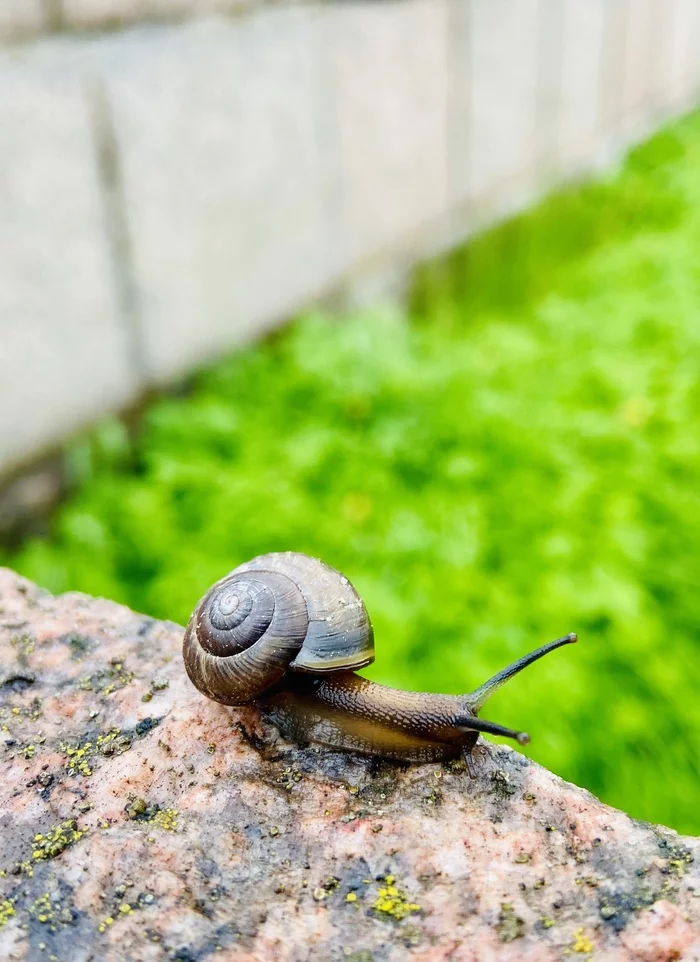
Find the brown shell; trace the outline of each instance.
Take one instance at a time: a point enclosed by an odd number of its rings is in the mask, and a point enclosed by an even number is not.
[[[320,560],[298,553],[287,552],[262,555],[242,564],[211,588],[197,606],[186,629],[183,651],[187,671],[194,684],[207,696],[227,704],[241,704],[255,699],[282,679],[287,670],[319,674],[357,669],[374,661],[373,629],[362,600],[346,577]]]

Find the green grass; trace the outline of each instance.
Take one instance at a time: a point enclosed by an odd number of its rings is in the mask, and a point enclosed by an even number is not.
[[[56,515],[50,539],[29,541],[9,562],[52,590],[79,589],[119,599],[142,611],[183,622],[208,585],[244,559],[268,550],[296,549],[320,556],[349,575],[365,599],[375,624],[379,656],[369,675],[387,683],[453,692],[470,690],[501,665],[549,639],[575,629],[582,641],[533,667],[496,695],[483,716],[531,731],[531,756],[632,814],[692,832],[700,827],[700,115],[667,130],[631,155],[622,170],[604,182],[559,195],[417,275],[409,318],[375,314],[338,321],[309,316],[262,345],[242,351],[198,376],[188,396],[160,399],[149,408],[133,442],[118,421],[109,423],[72,451],[72,465],[82,480]]]

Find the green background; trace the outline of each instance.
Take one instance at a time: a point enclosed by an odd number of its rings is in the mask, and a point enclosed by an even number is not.
[[[369,676],[401,686],[452,692],[468,691],[510,660],[567,631],[578,631],[581,644],[556,652],[505,687],[486,707],[483,717],[530,731],[528,755],[632,814],[690,832],[700,831],[700,639],[700,117],[696,115],[667,130],[633,153],[620,171],[598,184],[564,192],[416,275],[406,316],[377,312],[339,319],[305,317],[266,341],[200,373],[185,391],[150,404],[134,434],[114,419],[71,447],[66,456],[74,482],[72,493],[56,515],[49,538],[31,540],[5,560],[52,590],[78,589],[115,598],[151,614],[184,622],[204,589],[236,564],[263,551],[295,549],[317,555],[347,574],[364,597],[375,625],[378,654]]]

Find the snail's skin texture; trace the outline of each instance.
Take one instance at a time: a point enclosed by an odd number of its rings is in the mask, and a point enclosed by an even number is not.
[[[458,728],[458,720],[467,721],[470,715],[464,696],[438,695],[394,689],[376,684],[350,671],[323,679],[312,687],[308,685],[270,695],[260,705],[261,711],[290,738],[298,742],[314,742],[332,747],[395,760],[422,762],[449,760],[471,752],[479,733]]]
[[[489,696],[516,673],[554,649],[577,640],[573,633],[540,648],[503,669],[469,695],[449,695],[402,691],[373,683],[354,672],[374,661],[374,638],[371,623],[363,603],[348,579],[319,560],[294,552],[262,555],[234,570],[210,589],[195,609],[185,632],[183,654],[187,673],[198,689],[208,697],[228,705],[254,704],[290,738],[302,743],[315,742],[338,749],[411,762],[441,761],[463,756],[471,773],[471,751],[481,731],[509,737],[525,745],[528,735],[476,717]]]

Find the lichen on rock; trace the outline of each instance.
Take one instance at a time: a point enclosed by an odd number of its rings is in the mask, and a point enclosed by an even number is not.
[[[405,766],[288,743],[252,709],[230,709],[204,699],[187,681],[180,655],[182,628],[152,621],[115,604],[74,594],[53,598],[7,570],[0,571],[0,732],[4,741],[0,788],[0,958],[116,962],[120,960],[225,960],[229,962],[353,960],[357,962],[527,960],[591,959],[597,962],[700,960],[700,841],[629,819],[508,748],[482,742],[476,753],[477,780],[470,779],[462,764]]]

